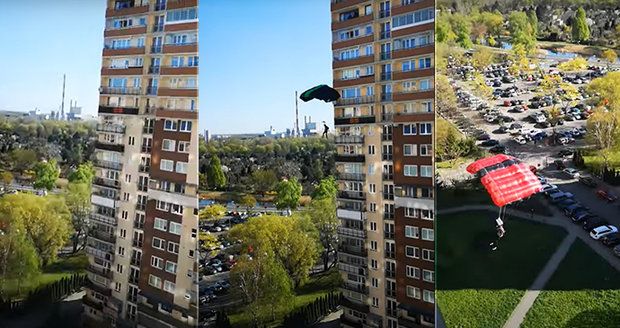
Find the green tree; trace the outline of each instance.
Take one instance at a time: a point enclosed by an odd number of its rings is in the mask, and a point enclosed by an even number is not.
[[[93,166],[91,162],[87,162],[79,165],[74,171],[69,174],[68,181],[76,183],[85,183],[89,185],[91,184],[93,179],[95,175],[95,171]]]
[[[226,177],[223,171],[220,159],[217,155],[213,155],[209,163],[207,170],[207,182],[210,187],[214,189],[220,189],[225,187],[227,182],[226,181]]]
[[[447,76],[442,74],[436,74],[436,90],[437,94],[441,94],[443,97],[437,97],[437,111],[443,115],[451,117],[457,114],[458,110],[458,104],[456,95],[453,89]]]
[[[239,205],[246,207],[246,210],[249,211],[250,209],[255,207],[257,202],[255,197],[254,196],[250,194],[246,194],[241,199],[240,198]]]
[[[15,149],[10,153],[10,157],[13,164],[13,168],[17,171],[23,175],[24,171],[32,169],[37,161],[37,155],[35,151],[30,149]]]
[[[301,184],[298,182],[297,178],[292,178],[283,180],[279,183],[276,189],[277,193],[275,200],[275,204],[278,209],[289,209],[293,210],[298,207],[300,198],[301,198],[302,188]]]
[[[441,13],[438,17],[436,25],[436,38],[437,42],[441,43],[445,43],[450,42],[454,40],[456,36],[452,29],[449,21],[447,15]]]
[[[596,101],[600,105],[612,111],[620,112],[620,72],[608,72],[605,76],[592,80],[586,89],[592,96],[592,101]]]
[[[71,213],[72,222],[74,233],[72,237],[73,247],[73,253],[77,252],[81,236],[82,237],[87,232],[88,224],[88,218],[91,211],[91,191],[90,180],[86,180],[87,182],[71,182],[68,184],[64,195],[66,203]],[[80,181],[79,179],[75,181]]]
[[[316,186],[314,192],[313,190],[312,198],[316,199],[329,198],[335,198],[337,194],[338,190],[338,184],[334,178],[334,177],[330,176],[321,180],[317,186]]]
[[[471,40],[471,34],[472,24],[470,20],[464,15],[459,14],[457,15],[453,15],[453,28],[456,35],[456,40],[457,44],[466,49],[472,48],[473,44]]]
[[[494,62],[494,58],[495,56],[493,52],[489,48],[485,47],[477,47],[475,51],[472,56],[472,63],[475,68],[481,71],[486,67]]]
[[[527,12],[528,20],[528,22],[530,25],[534,40],[535,39],[536,39],[538,35],[538,20],[537,15],[535,10],[531,10]]]
[[[576,13],[571,26],[572,30],[572,37],[573,41],[580,43],[584,42],[589,40],[590,34],[590,30],[588,25],[586,21],[586,13],[583,7],[579,7]]]
[[[34,188],[43,188],[48,190],[52,190],[56,185],[56,183],[60,175],[60,171],[58,167],[57,163],[55,159],[51,159],[50,161],[38,163],[35,168],[35,175]]]
[[[7,299],[15,295],[8,295],[4,294],[6,281],[10,280],[12,284],[17,282],[17,294],[21,293],[21,284],[25,281],[30,281],[40,274],[40,267],[39,258],[35,248],[31,241],[26,234],[26,230],[23,226],[22,222],[7,222],[11,219],[3,216],[0,220],[4,229],[0,233],[0,258],[1,278],[0,293],[3,299]]]
[[[222,218],[224,215],[226,211],[226,207],[222,205],[218,204],[214,204],[207,206],[201,210],[200,209],[199,218],[200,220],[209,221],[216,221]]]
[[[265,195],[265,193],[272,191],[275,187],[277,182],[277,178],[276,173],[272,170],[268,170],[262,169],[253,172],[251,178],[252,183],[256,191],[258,191],[261,195]]]
[[[525,12],[521,12],[513,11],[510,15],[508,20],[509,24],[509,31],[511,36],[513,48],[516,45],[522,45],[527,54],[531,54],[534,49],[536,45],[536,41],[534,32],[532,27],[530,23],[530,20]]]
[[[302,214],[308,217],[314,225],[318,232],[319,237],[323,250],[322,256],[324,268],[324,271],[327,271],[329,266],[329,255],[336,249],[337,243],[337,230],[340,225],[340,221],[336,214],[336,204],[335,195],[332,196],[313,199],[309,205]]]
[[[4,186],[5,189],[8,189],[10,186],[14,179],[14,177],[12,173],[8,171],[3,171],[0,177]]]

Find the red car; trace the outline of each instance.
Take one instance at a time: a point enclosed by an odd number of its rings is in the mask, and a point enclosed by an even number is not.
[[[613,202],[617,200],[618,198],[617,196],[612,193],[608,191],[603,190],[600,190],[596,191],[596,193],[598,197],[609,202]]]

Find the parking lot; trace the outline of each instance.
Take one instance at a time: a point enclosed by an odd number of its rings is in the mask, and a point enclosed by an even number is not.
[[[549,203],[563,213],[568,221],[585,228],[583,234],[589,234],[594,228],[598,234],[594,236],[611,249],[620,243],[620,234],[615,231],[620,225],[620,212],[613,189],[597,178],[574,169],[571,162],[572,152],[576,149],[587,146],[584,140],[587,134],[586,121],[592,110],[587,104],[588,95],[584,92],[586,85],[592,78],[606,74],[603,67],[589,66],[588,70],[562,74],[561,81],[572,84],[578,92],[570,97],[564,97],[561,90],[551,94],[542,94],[539,86],[542,76],[536,73],[526,76],[511,76],[506,65],[492,65],[483,71],[484,83],[493,90],[492,100],[479,97],[471,82],[472,67],[452,67],[450,81],[456,93],[459,105],[457,115],[449,118],[463,133],[476,139],[478,145],[492,153],[505,153],[516,157],[535,168],[543,183]],[[542,63],[544,73],[557,74],[557,61],[546,59]],[[575,172],[569,173],[562,171],[565,167]],[[619,246],[613,252],[620,257]],[[598,228],[606,225],[614,225],[608,228]],[[552,108],[558,112],[551,115]]]

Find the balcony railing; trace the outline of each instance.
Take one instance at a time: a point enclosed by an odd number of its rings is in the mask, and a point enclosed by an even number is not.
[[[143,153],[147,153],[150,154],[152,149],[152,147],[150,146],[144,146],[144,144],[141,148],[141,152]]]
[[[369,254],[368,253],[367,249],[363,248],[359,248],[344,246],[342,245],[337,248],[339,252],[353,255],[361,257],[365,257]]]
[[[358,238],[363,239],[366,237],[366,231],[364,230],[350,228],[342,227],[342,226],[337,228],[338,233],[345,236]]]
[[[97,126],[96,131],[101,132],[105,132],[123,134],[125,133],[126,128],[124,125],[116,124],[97,124]]]
[[[111,271],[107,269],[100,268],[92,265],[88,265],[86,269],[87,271],[92,273],[104,277],[108,279],[112,279],[113,275],[112,271]]]
[[[359,96],[361,97],[349,98],[341,98],[336,101],[335,100],[335,105],[338,106],[352,105],[359,104],[364,104],[373,103],[377,100],[375,100],[375,96]]]
[[[394,177],[393,173],[382,173],[382,176],[383,180],[393,180],[393,175]]]
[[[123,165],[122,164],[122,163],[104,160],[99,159],[95,159],[94,161],[93,159],[93,165],[96,167],[115,170],[122,170]]]
[[[382,154],[382,160],[385,161],[392,161],[393,159],[393,154],[391,153],[384,153],[386,154]]]
[[[143,211],[147,210],[146,209],[146,204],[142,204],[138,203],[136,205],[136,210]]]
[[[114,234],[110,233],[103,232],[95,230],[90,230],[88,234],[88,236],[93,238],[113,244],[115,244],[116,240],[116,236]]]
[[[121,182],[118,180],[111,179],[100,177],[96,177],[93,182],[93,184],[103,186],[119,189],[120,187]]]
[[[335,137],[335,143],[338,144],[363,144],[364,142],[364,136],[362,135],[339,135]]]
[[[150,167],[151,166],[147,165],[140,164],[139,167],[139,172],[144,173],[148,173],[150,171]],[[146,151],[141,151],[144,152]],[[150,153],[150,150],[149,151]]]
[[[164,29],[164,25],[162,24],[157,24],[153,26],[152,31],[153,33],[158,32],[162,32]]]
[[[163,48],[163,45],[153,45],[151,48],[151,53],[153,54],[157,53],[161,53]]]
[[[354,124],[364,124],[375,123],[375,116],[373,115],[365,115],[363,116],[339,117],[335,117],[335,125]]]
[[[368,287],[363,285],[346,283],[342,283],[342,288],[360,293],[365,294],[369,293],[368,292]]]
[[[100,93],[103,94],[111,94],[130,95],[140,95],[141,93],[141,88],[137,87],[101,87],[100,89]]]
[[[137,229],[144,229],[144,221],[134,221],[133,223],[133,227]]]
[[[381,101],[391,101],[392,99],[392,95],[393,97],[392,93],[389,93],[385,92],[387,93],[382,93],[380,97]]]
[[[143,134],[153,134],[154,130],[154,127],[150,126],[144,126],[142,132],[143,130]]]
[[[107,262],[113,261],[114,257],[114,255],[111,251],[103,250],[97,248],[93,246],[87,245],[85,248],[86,253]]]
[[[359,191],[347,191],[343,190],[338,192],[338,198],[361,200],[362,200],[366,199],[366,196],[365,192]]]
[[[395,233],[394,232],[386,231],[384,233],[384,237],[388,239],[392,239],[393,240],[395,236]]]
[[[355,181],[364,181],[366,176],[364,173],[339,173],[338,175],[338,179],[340,180]]]
[[[392,122],[394,117],[394,113],[384,113],[381,115],[383,123],[384,122]],[[390,135],[391,137],[391,134]]]
[[[158,87],[152,86],[151,86],[147,87],[147,89],[146,94],[149,95],[157,95],[158,93]]]
[[[386,292],[386,296],[391,297],[396,297],[396,290],[392,289],[387,289],[385,290]],[[388,309],[385,310],[392,310],[388,308]],[[395,314],[391,315],[394,316],[395,316]],[[395,311],[394,313],[396,313]]]
[[[92,222],[115,226],[117,225],[117,221],[115,217],[112,217],[96,213],[91,213],[89,217],[90,221]]]
[[[380,60],[386,60],[391,59],[391,52],[381,52],[380,55]]]
[[[120,153],[124,152],[124,145],[122,144],[118,144],[106,143],[98,141],[95,144],[95,148],[98,149],[103,150],[116,152],[120,152]]]
[[[141,248],[143,245],[143,240],[137,239],[134,238],[132,241],[132,246],[135,247]]]
[[[392,73],[390,72],[382,72],[380,75],[381,82],[382,81],[388,81],[392,79]]]
[[[395,214],[392,212],[384,212],[383,218],[385,219],[383,220],[394,220]]]
[[[337,154],[335,157],[335,161],[338,162],[346,162],[363,163],[365,160],[365,155],[363,154]]]
[[[390,11],[389,9],[387,10],[380,10],[378,13],[378,18],[385,18],[390,16]]]
[[[137,257],[132,257],[130,260],[130,264],[136,266],[138,266],[138,268],[141,264],[141,259]]]
[[[160,74],[160,68],[162,67],[158,66],[150,66],[148,70],[148,73],[151,74]]]
[[[132,115],[136,115],[139,113],[139,109],[134,107],[126,107],[118,106],[120,107],[108,106],[99,106],[98,113],[103,114],[121,114]]]

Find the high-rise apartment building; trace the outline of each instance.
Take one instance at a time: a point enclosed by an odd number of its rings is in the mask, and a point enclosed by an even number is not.
[[[198,0],[108,0],[107,4],[101,77],[98,134],[93,162],[96,169],[96,177],[93,183],[92,210],[86,250],[89,255],[88,288],[83,300],[85,325],[91,327],[189,327],[197,324],[197,245],[198,131],[197,116],[198,32]]]
[[[434,114],[434,23],[435,9],[433,0],[333,0],[331,4],[332,21],[333,85],[343,97],[334,103],[339,187],[337,215],[340,219],[338,262],[344,281],[342,289],[345,298],[341,322],[344,327],[420,327],[433,326],[435,309],[434,298],[434,167],[433,144]]]

